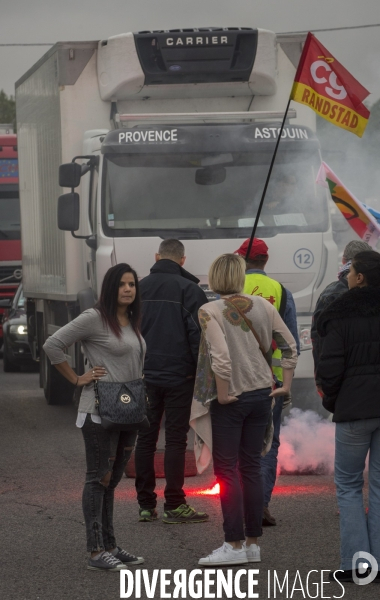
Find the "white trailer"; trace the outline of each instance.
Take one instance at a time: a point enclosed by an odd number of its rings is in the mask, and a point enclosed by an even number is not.
[[[27,299],[29,338],[36,359],[41,361],[41,381],[48,403],[59,403],[69,399],[72,390],[42,354],[41,347],[47,337],[96,301],[105,271],[118,262],[129,262],[142,278],[148,274],[161,239],[176,236],[184,242],[187,256],[186,267],[199,278],[203,289],[208,290],[207,272],[212,260],[223,252],[234,252],[250,234],[272,154],[302,48],[303,36],[279,36],[267,30],[233,27],[127,33],[96,42],[57,43],[16,84],[22,232],[24,293]],[[310,332],[311,316],[318,294],[335,276],[337,261],[325,191],[314,184],[321,159],[312,110],[297,104],[290,110],[257,233],[269,245],[268,273],[294,293],[303,350],[296,370],[295,403],[307,407],[304,390],[313,379]],[[79,374],[83,366],[80,348],[68,349],[68,359]],[[57,228],[57,200],[60,195],[60,226],[64,231]],[[59,187],[58,171],[61,164],[61,184],[69,189]]]

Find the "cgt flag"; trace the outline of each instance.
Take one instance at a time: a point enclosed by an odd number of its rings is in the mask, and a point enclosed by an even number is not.
[[[324,187],[329,188],[332,199],[351,226],[360,238],[367,242],[370,246],[374,247],[380,236],[380,226],[375,217],[371,214],[366,206],[354,197],[330,168],[323,161],[318,173],[316,182]]]
[[[361,103],[370,94],[327,50],[309,31],[296,73],[291,95],[291,99],[310,107],[318,114],[335,125],[362,137],[370,115],[369,110]]]

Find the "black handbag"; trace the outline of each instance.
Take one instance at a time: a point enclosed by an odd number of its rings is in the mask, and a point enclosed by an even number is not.
[[[142,378],[127,382],[108,382],[94,381],[95,398],[95,402],[101,421],[102,426],[108,430],[131,431],[149,428],[150,425],[147,416],[147,409],[148,403],[143,376]],[[143,348],[140,340],[141,350],[141,362],[143,362]]]

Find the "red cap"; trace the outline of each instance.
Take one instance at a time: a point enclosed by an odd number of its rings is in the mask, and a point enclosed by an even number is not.
[[[250,252],[249,258],[254,259],[258,256],[263,256],[268,257],[268,248],[265,242],[258,238],[254,238]],[[249,244],[250,239],[246,239],[242,244],[234,253],[241,255],[245,258]]]

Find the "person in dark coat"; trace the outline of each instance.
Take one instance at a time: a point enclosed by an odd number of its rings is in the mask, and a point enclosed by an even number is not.
[[[150,274],[140,282],[142,305],[142,318],[141,331],[147,345],[144,372],[149,403],[149,414],[150,428],[139,433],[135,454],[136,486],[139,508],[139,521],[150,522],[157,519],[154,460],[162,417],[165,411],[165,457],[164,466],[166,482],[163,522],[168,523],[205,522],[208,518],[208,514],[198,512],[186,504],[186,497],[183,489],[187,440],[200,341],[199,308],[208,301],[203,290],[198,286],[199,280],[182,267],[186,259],[184,246],[179,240],[166,239],[160,245],[155,264],[151,269]]]
[[[314,310],[311,330],[312,348],[314,363],[314,372],[317,373],[319,358],[321,353],[321,349],[322,340],[318,334],[317,327],[318,319],[323,310],[337,298],[342,294],[348,291],[347,275],[348,275],[352,259],[360,252],[373,250],[367,243],[361,240],[352,240],[344,248],[342,260],[342,266],[338,274],[337,280],[329,284],[323,291],[319,297]],[[317,388],[320,392],[320,383],[316,377]]]
[[[373,251],[357,253],[352,261],[347,279],[349,291],[339,297],[324,310],[319,317],[317,327],[323,343],[317,374],[323,393],[323,406],[333,414],[333,420],[336,424],[335,453],[335,479],[340,516],[341,558],[340,572],[334,574],[339,581],[351,581],[359,575],[353,567],[353,558],[356,552],[370,553],[380,565],[380,254]],[[369,457],[369,511],[367,520],[363,505],[363,474],[368,453]],[[366,577],[376,577],[380,582],[380,575],[373,569]]]

